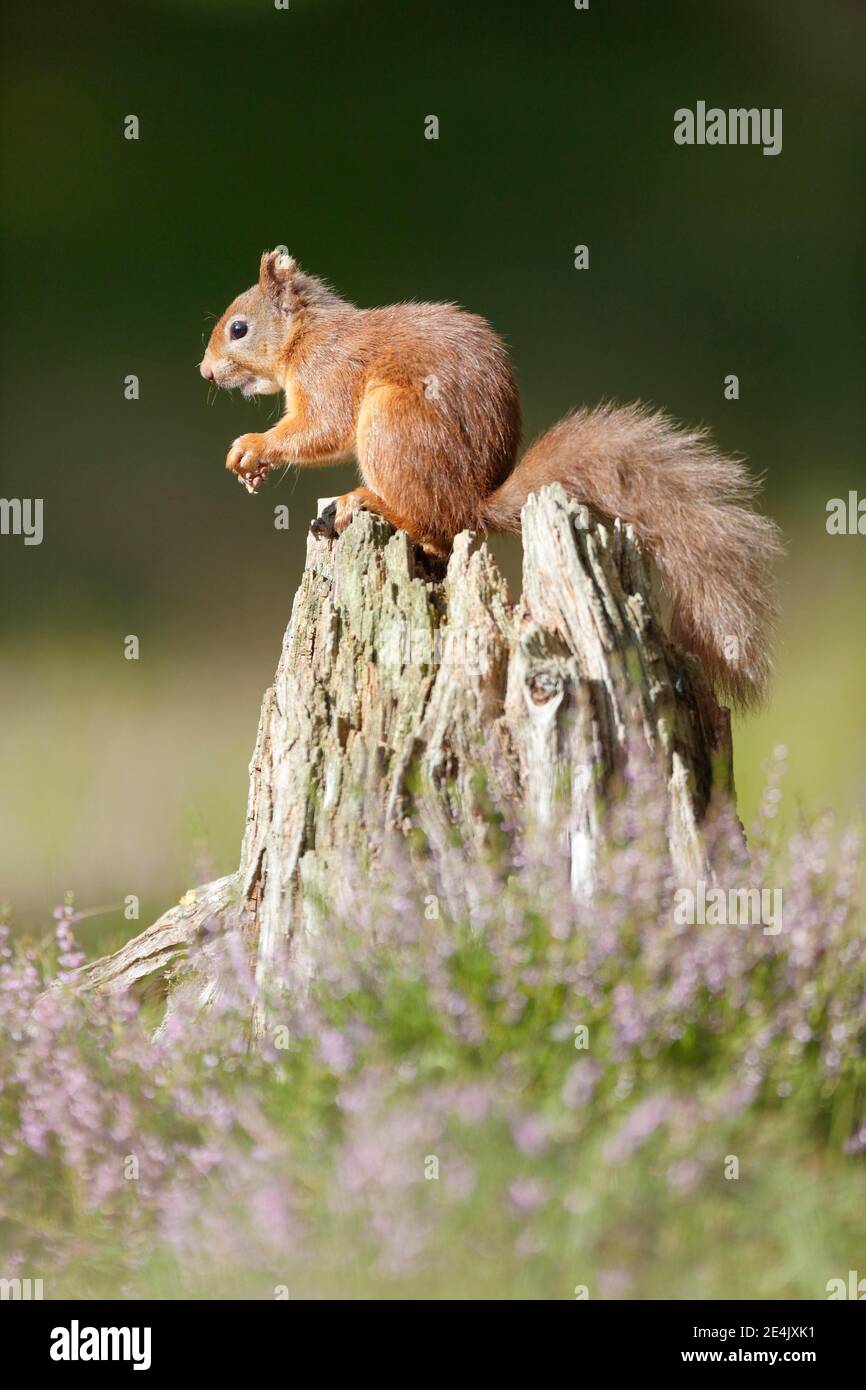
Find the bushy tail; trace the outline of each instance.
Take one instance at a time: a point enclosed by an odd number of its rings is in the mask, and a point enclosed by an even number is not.
[[[771,667],[769,645],[777,613],[772,563],[783,551],[778,527],[750,506],[759,485],[738,461],[721,455],[707,439],[705,431],[679,428],[665,415],[636,404],[622,407],[605,404],[592,410],[582,409],[561,420],[534,442],[505,482],[485,501],[482,518],[491,531],[519,531],[520,512],[528,494],[556,481],[603,520],[621,519],[632,524],[639,539],[653,557],[666,584],[672,604],[671,636],[676,643],[699,656],[715,689],[743,708],[764,698]]]

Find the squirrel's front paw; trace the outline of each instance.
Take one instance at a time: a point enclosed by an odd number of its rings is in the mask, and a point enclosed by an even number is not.
[[[267,479],[270,465],[265,455],[266,447],[264,434],[250,433],[241,436],[233,442],[226,459],[226,468],[236,474],[238,481],[244,485],[249,493],[254,493],[259,485]]]

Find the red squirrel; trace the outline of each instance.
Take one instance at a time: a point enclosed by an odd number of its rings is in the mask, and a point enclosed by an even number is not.
[[[541,435],[516,463],[521,427],[519,398],[507,347],[484,319],[450,304],[406,303],[375,309],[357,309],[279,250],[262,255],[258,283],[233,301],[215,326],[199,369],[206,380],[251,396],[285,393],[285,414],[273,428],[234,440],[225,464],[252,493],[277,464],[313,466],[356,458],[363,485],[337,499],[332,516],[333,530],[341,534],[359,508],[377,513],[433,554],[446,557],[457,532],[518,532],[525,498],[546,484],[558,483],[603,521],[621,518],[655,559],[672,601],[671,638],[700,657],[715,688],[743,707],[764,697],[770,669],[769,642],[775,616],[772,562],[781,551],[778,529],[750,505],[758,486],[738,461],[719,454],[702,431],[679,428],[666,415],[637,404],[578,409]]]

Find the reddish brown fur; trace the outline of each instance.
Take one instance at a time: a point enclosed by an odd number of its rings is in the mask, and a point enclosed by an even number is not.
[[[259,283],[234,301],[215,327],[200,369],[207,378],[257,394],[285,391],[286,414],[269,432],[241,436],[230,449],[226,464],[253,490],[275,464],[290,463],[311,466],[356,456],[364,486],[339,499],[336,529],[342,530],[359,507],[378,512],[434,553],[447,554],[454,536],[463,529],[518,531],[525,497],[545,484],[558,482],[602,518],[629,521],[658,564],[673,599],[673,639],[700,655],[717,688],[744,705],[764,695],[769,671],[769,641],[775,611],[771,564],[781,549],[776,528],[749,505],[757,486],[739,462],[718,454],[702,432],[679,429],[662,414],[637,406],[604,406],[567,416],[538,439],[515,467],[520,431],[519,399],[506,347],[484,320],[450,305],[406,304],[371,310],[356,309],[276,251],[262,256]],[[228,327],[240,317],[249,325],[246,337],[234,342]]]

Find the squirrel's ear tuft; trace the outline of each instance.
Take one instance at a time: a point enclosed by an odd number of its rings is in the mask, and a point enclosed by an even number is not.
[[[284,306],[288,304],[293,296],[293,281],[298,269],[297,262],[282,248],[262,254],[260,265],[259,282],[262,291],[276,302]]]

